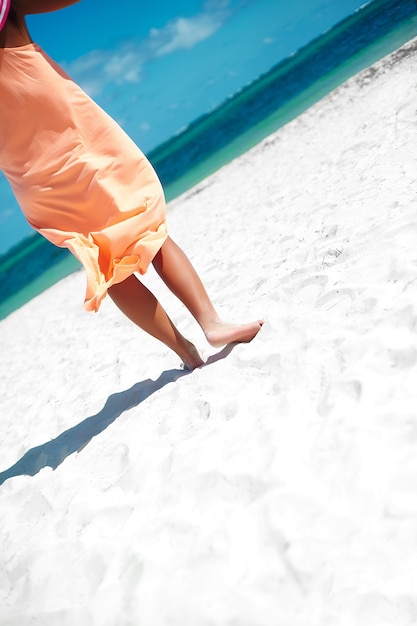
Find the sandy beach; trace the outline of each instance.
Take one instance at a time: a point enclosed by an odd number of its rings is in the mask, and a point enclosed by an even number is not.
[[[124,319],[108,297],[97,315],[83,311],[85,273],[72,274],[1,322],[1,425],[0,626],[411,626],[417,622],[417,318],[417,143],[416,139],[417,39],[338,88],[298,118],[170,204],[168,214],[171,233],[193,261],[223,317],[240,323],[264,316],[266,323],[253,343],[209,349],[197,324],[151,272],[145,278],[182,332],[200,347],[208,365],[191,373],[182,371],[177,357]]]

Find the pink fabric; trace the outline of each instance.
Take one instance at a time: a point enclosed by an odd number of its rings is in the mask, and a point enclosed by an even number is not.
[[[10,0],[0,0],[0,30],[2,29],[7,18],[10,7]]]

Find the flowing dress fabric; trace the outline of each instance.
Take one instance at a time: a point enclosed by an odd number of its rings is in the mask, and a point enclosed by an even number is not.
[[[162,187],[152,166],[134,143],[116,123],[55,63],[35,43],[18,48],[0,49],[0,165],[29,224],[55,245],[68,248],[81,262],[86,270],[87,281],[85,309],[97,311],[110,286],[122,281],[134,272],[144,273],[167,237],[165,202]]]

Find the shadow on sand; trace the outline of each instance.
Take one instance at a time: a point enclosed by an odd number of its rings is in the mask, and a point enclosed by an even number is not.
[[[54,470],[70,455],[83,449],[93,438],[104,430],[126,411],[137,406],[157,391],[169,383],[173,382],[191,373],[186,370],[173,369],[162,372],[157,380],[147,379],[137,383],[127,390],[110,395],[100,412],[87,418],[75,426],[67,430],[54,439],[28,450],[21,459],[8,469],[0,473],[0,485],[10,478],[21,475],[35,476],[42,468],[49,466]],[[229,344],[218,353],[210,357],[206,362],[206,366],[226,357],[233,350],[234,344]]]

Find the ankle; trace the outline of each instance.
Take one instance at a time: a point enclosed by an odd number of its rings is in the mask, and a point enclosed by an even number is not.
[[[180,351],[176,351],[178,355],[182,360],[186,369],[193,370],[205,364],[201,356],[196,347],[192,343],[185,339],[185,344]]]

